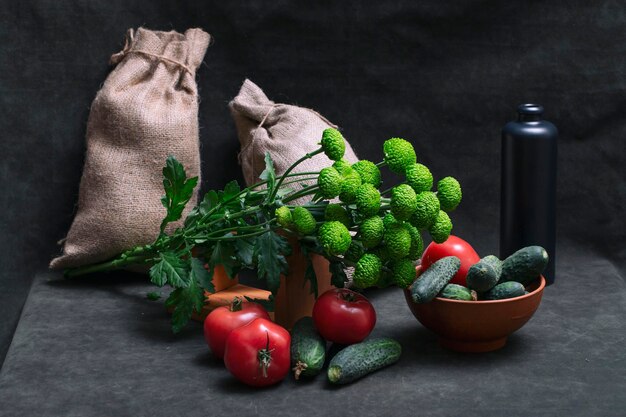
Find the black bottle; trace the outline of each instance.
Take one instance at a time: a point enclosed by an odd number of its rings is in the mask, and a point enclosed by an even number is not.
[[[542,119],[543,107],[535,104],[523,104],[517,107],[518,120],[507,123],[502,131],[501,180],[500,256],[502,260],[524,246],[539,245],[545,248],[549,255],[550,261],[544,273],[548,285],[554,282],[555,255],[556,179],[557,145],[558,130],[553,124]]]

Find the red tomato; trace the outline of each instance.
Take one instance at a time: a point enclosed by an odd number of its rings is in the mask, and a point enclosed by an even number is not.
[[[480,260],[479,256],[473,248],[464,240],[456,236],[450,235],[446,241],[440,244],[433,242],[427,247],[422,256],[421,261],[422,271],[424,271],[432,264],[443,257],[450,256],[455,256],[460,259],[461,263],[460,269],[455,275],[450,282],[461,285],[466,286],[466,276],[469,268]]]
[[[266,310],[259,304],[251,302],[242,302],[240,298],[236,298],[230,306],[225,306],[219,307],[212,311],[206,318],[204,322],[204,336],[207,343],[214,355],[220,359],[224,357],[225,346],[227,338],[232,331],[237,328],[247,324],[257,318],[264,318],[269,320],[270,318]]]
[[[338,288],[327,291],[316,300],[312,314],[316,328],[324,339],[335,343],[348,345],[361,342],[370,334],[376,323],[376,314],[373,306],[366,297],[348,289]]]
[[[264,318],[259,318],[246,325],[233,330],[227,339],[224,360],[227,369],[239,380],[250,386],[261,387],[271,385],[281,381],[290,372],[290,348],[291,338],[289,332],[282,327]]]

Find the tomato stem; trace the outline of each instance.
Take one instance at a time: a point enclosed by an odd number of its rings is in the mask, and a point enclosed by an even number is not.
[[[350,302],[354,302],[356,299],[355,294],[352,292],[342,292],[341,294],[341,298],[346,301]]]
[[[271,365],[271,361],[272,357],[271,356],[273,349],[270,349],[269,332],[266,331],[267,343],[265,348],[258,351],[257,357],[259,361],[259,366],[261,369],[263,377],[266,378],[268,377],[267,371]]]
[[[230,309],[231,312],[241,311],[243,307],[243,303],[241,298],[239,297],[234,297],[233,301],[231,302]]]

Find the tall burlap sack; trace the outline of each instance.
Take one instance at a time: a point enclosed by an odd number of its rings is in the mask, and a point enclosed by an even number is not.
[[[91,107],[86,134],[86,154],[75,217],[64,243],[62,255],[52,260],[49,267],[55,269],[69,268],[106,260],[125,250],[137,245],[150,243],[158,236],[160,224],[166,212],[160,201],[163,194],[162,172],[167,156],[173,155],[183,164],[189,176],[200,176],[200,170],[197,86],[195,80],[195,71],[202,61],[210,40],[210,35],[199,29],[189,29],[185,33],[152,31],[140,27],[136,32],[129,29],[123,51],[112,56],[111,63],[116,65],[95,98]],[[187,212],[196,204],[196,196],[188,203]]]
[[[282,174],[294,162],[307,153],[319,148],[322,132],[329,127],[338,127],[312,109],[272,102],[257,85],[246,78],[237,96],[228,104],[235,122],[241,147],[239,159],[247,186],[259,182],[259,176],[265,167],[264,159],[266,151],[270,153],[277,173]],[[333,161],[329,160],[324,154],[319,154],[299,165],[293,172],[318,171],[322,168],[331,165]],[[359,161],[349,143],[346,143],[345,159],[352,163]],[[310,200],[310,198],[295,200],[300,203]]]

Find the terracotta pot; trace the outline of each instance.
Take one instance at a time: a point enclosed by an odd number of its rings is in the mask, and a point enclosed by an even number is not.
[[[442,346],[456,351],[469,352],[484,352],[496,350],[504,346],[508,336],[520,328],[530,319],[537,309],[540,303],[545,285],[545,279],[542,275],[539,280],[527,287],[529,294],[511,299],[482,301],[465,301],[445,299],[437,297],[429,303],[421,304],[416,304],[412,302],[409,289],[404,291],[405,297],[410,310],[420,323],[439,336],[439,342]]]
[[[296,240],[290,240],[293,249],[292,254],[287,259],[289,266],[289,274],[286,276],[281,276],[281,282],[279,290],[275,298],[275,321],[285,328],[290,329],[297,320],[305,316],[311,316],[314,303],[315,303],[315,296],[311,291],[310,282],[305,279],[305,274],[307,263],[305,256],[303,255],[299,245]],[[311,258],[317,278],[318,294],[319,295],[332,288],[331,281],[331,275],[329,271],[329,263],[323,256],[315,254],[310,254]]]

